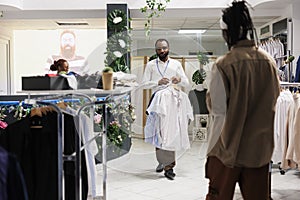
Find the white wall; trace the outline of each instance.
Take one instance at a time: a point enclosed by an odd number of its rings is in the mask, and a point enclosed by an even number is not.
[[[5,47],[5,52],[1,52],[0,69],[1,76],[0,81],[2,93],[0,90],[1,95],[2,94],[10,94],[10,88],[12,83],[11,78],[13,77],[9,76],[14,73],[13,69],[11,67],[13,64],[13,57],[11,56],[13,53],[13,40],[12,42],[13,32],[9,29],[7,29],[0,27],[0,34],[1,46],[1,50],[4,50]]]
[[[14,63],[13,67],[14,71],[14,83],[13,94],[21,90],[21,76],[30,76],[45,75],[45,66],[47,58],[51,55],[55,54],[59,54],[60,46],[60,34],[62,30],[18,30],[14,32],[14,49],[15,49],[13,57],[14,59]],[[83,56],[88,60],[89,65],[91,74],[97,71],[101,71],[104,66],[104,62],[105,58],[104,52],[106,51],[106,30],[99,30],[83,29],[81,30],[74,30],[76,37],[76,54]]]

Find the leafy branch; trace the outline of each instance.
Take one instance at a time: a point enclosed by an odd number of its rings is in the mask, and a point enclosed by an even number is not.
[[[205,65],[209,63],[209,59],[206,53],[204,52],[199,51],[197,55],[197,58],[201,65]]]
[[[167,5],[171,0],[146,0],[146,4],[144,7],[140,8],[140,11],[145,14],[146,20],[146,21],[144,25],[145,31],[146,36],[149,37],[151,30],[151,25],[153,17],[160,17],[163,11],[164,12],[165,12]]]

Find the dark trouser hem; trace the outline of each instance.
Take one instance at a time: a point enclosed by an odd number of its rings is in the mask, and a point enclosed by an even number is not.
[[[175,159],[175,151],[170,151],[157,148],[156,149],[156,155],[157,161],[161,164],[163,164],[165,172],[166,171],[170,169],[172,169],[174,168],[176,164]]]
[[[209,180],[209,190],[205,200],[231,200],[233,199],[236,183],[238,183],[244,200],[269,200],[269,163],[261,167],[257,168],[236,167],[232,168],[226,167],[218,158],[214,157],[208,157],[205,167],[205,175]]]

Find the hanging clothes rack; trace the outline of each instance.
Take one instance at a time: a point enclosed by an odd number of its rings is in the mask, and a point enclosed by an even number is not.
[[[96,105],[102,106],[103,112],[103,126],[102,133],[99,133],[99,135],[94,137],[94,139],[100,135],[103,137],[102,142],[102,152],[103,178],[102,183],[103,195],[100,197],[104,200],[106,200],[106,195],[107,187],[106,183],[107,175],[107,160],[106,158],[107,154],[106,150],[107,126],[107,104],[113,102],[117,101],[129,95],[127,94],[132,91],[133,87],[128,87],[124,88],[118,88],[114,90],[108,91],[103,90],[99,89],[87,90],[75,90],[70,92],[62,91],[43,91],[51,95],[33,99],[30,97],[32,94],[39,93],[39,91],[21,91],[28,94],[28,98],[23,101],[27,104],[36,105],[44,105],[53,107],[58,113],[57,119],[58,123],[57,125],[58,135],[58,200],[64,200],[63,191],[63,162],[67,160],[69,161],[71,160],[75,162],[75,194],[76,200],[81,200],[82,196],[81,195],[81,159],[80,152],[84,149],[84,145],[82,148],[81,143],[80,144],[81,138],[76,136],[75,145],[75,151],[73,154],[66,157],[63,156],[63,142],[64,122],[63,118],[65,110],[64,112],[55,104],[61,99],[66,99],[70,96],[82,97],[87,99],[87,103],[80,106],[76,114],[77,118],[81,114],[84,109],[90,107],[90,113],[94,113],[92,108]],[[90,96],[93,95],[99,96],[95,99]],[[82,126],[80,119],[78,127]],[[70,101],[74,101],[73,97]]]
[[[276,104],[281,107],[276,107],[277,112],[278,116],[280,113],[281,118],[276,118],[276,115],[275,118],[275,125],[276,127],[278,123],[278,127],[274,129],[275,138],[275,147],[273,155],[273,160],[272,165],[277,164],[280,172],[280,174],[284,175],[285,174],[287,169],[286,167],[288,162],[286,157],[287,155],[287,150],[291,144],[291,134],[293,134],[294,130],[294,125],[293,121],[295,120],[294,118],[295,106],[294,108],[295,99],[291,92],[293,92],[299,89],[300,85],[300,83],[284,82],[280,82],[280,86],[285,89],[286,89],[284,94],[280,95],[281,100]],[[284,110],[280,105],[282,104],[284,106]],[[280,144],[284,144],[286,146],[281,146]],[[293,120],[288,122],[287,123],[288,120]],[[279,123],[283,121],[283,124]],[[276,147],[277,143],[279,145]]]

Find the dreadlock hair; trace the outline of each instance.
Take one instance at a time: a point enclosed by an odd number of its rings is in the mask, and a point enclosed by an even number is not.
[[[247,38],[247,34],[249,33],[251,39],[254,39],[254,27],[246,4],[250,5],[244,0],[240,1],[234,0],[231,6],[223,10],[223,14],[222,19],[227,25],[228,29],[227,30],[227,35],[228,41],[227,41],[229,48],[234,45],[239,41]]]

